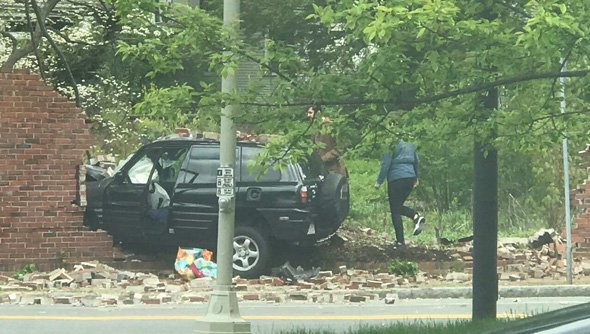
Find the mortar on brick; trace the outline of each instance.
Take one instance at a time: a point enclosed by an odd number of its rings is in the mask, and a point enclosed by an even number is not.
[[[82,111],[43,82],[40,77],[25,70],[0,73],[0,154],[3,158],[0,165],[0,218],[2,233],[0,247],[0,272],[11,273],[33,262],[41,270],[48,271],[61,267],[66,262],[76,263],[85,260],[97,260],[108,262],[112,260],[112,238],[103,231],[93,232],[83,225],[84,208],[71,203],[84,203],[84,185],[78,181],[84,179],[76,173],[86,150],[94,143]]]

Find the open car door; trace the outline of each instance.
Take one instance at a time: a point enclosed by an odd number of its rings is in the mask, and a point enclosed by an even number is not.
[[[115,175],[115,179],[105,191],[104,206],[105,225],[112,234],[128,241],[143,241],[145,236],[162,234],[167,231],[169,212],[172,201],[172,195],[180,167],[186,156],[187,149],[182,147],[149,147],[139,152]]]

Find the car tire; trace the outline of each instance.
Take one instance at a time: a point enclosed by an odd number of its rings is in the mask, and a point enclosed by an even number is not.
[[[350,201],[348,181],[346,177],[340,174],[330,172],[320,186],[320,217],[331,225],[338,226],[341,224],[348,215],[350,206]]]
[[[269,241],[255,227],[251,226],[238,225],[235,229],[233,244],[233,257],[232,262],[234,275],[238,275],[245,278],[256,278],[263,274],[270,260],[270,248]]]

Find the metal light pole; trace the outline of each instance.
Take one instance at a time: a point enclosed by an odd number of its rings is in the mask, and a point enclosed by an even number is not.
[[[572,285],[572,275],[573,267],[572,254],[571,231],[570,195],[569,174],[568,145],[567,134],[562,143],[563,149],[564,186],[565,204],[566,236],[566,268],[567,270],[566,275],[567,283]],[[561,113],[565,113],[566,106],[565,95],[565,78],[560,76],[560,81],[561,87],[560,91],[561,101],[560,108],[561,106]],[[562,67],[562,71],[565,70],[565,61],[562,57],[561,61]]]
[[[220,167],[217,173],[217,194],[219,198],[219,214],[217,252],[218,275],[209,302],[207,313],[203,319],[197,322],[197,328],[195,333],[236,333],[251,334],[250,323],[241,318],[239,311],[236,294],[232,286],[233,244],[235,217],[235,190],[234,175],[236,144],[236,133],[231,114],[239,107],[235,104],[227,104],[222,108],[221,117],[220,152]],[[239,21],[240,0],[224,0],[224,8],[223,23],[224,27],[237,29]],[[237,86],[235,74],[229,74],[222,78],[222,93],[231,93],[236,91]]]

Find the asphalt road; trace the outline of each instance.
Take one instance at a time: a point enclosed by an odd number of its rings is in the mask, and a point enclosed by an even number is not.
[[[51,334],[110,334],[193,333],[196,323],[206,312],[207,305],[183,305],[147,305],[115,306],[92,308],[57,305],[43,306],[28,306],[0,305],[0,334]],[[305,304],[301,303],[271,304],[260,302],[240,302],[240,311],[243,318],[251,323],[253,333],[276,333],[293,329],[331,330],[339,334],[349,329],[367,325],[380,326],[400,321],[409,322],[420,321],[425,322],[467,320],[471,318],[471,299],[424,299],[422,300],[400,300],[392,305],[385,305],[383,301],[360,304]],[[561,298],[539,298],[501,299],[498,303],[498,317],[508,317],[532,315],[590,301],[589,297]]]

